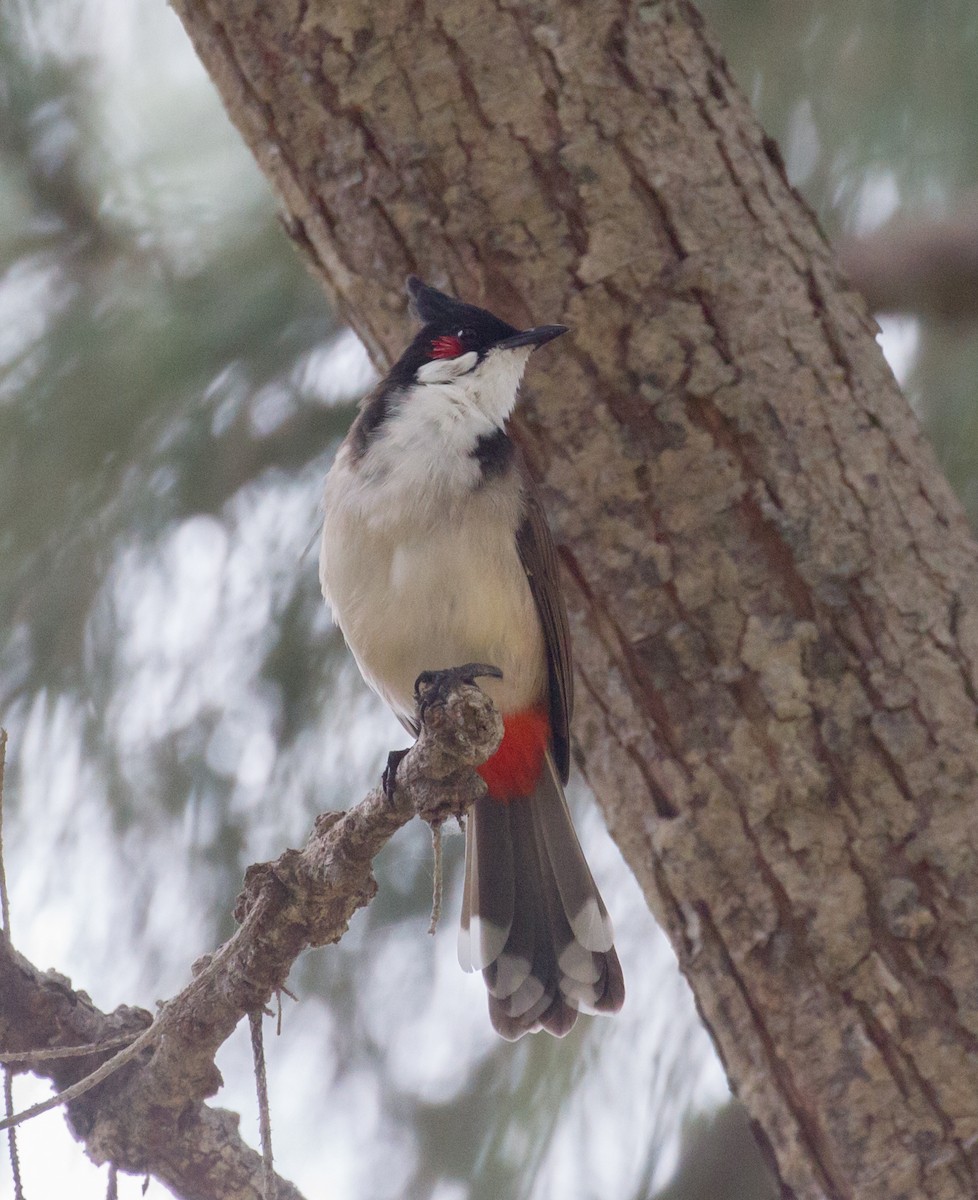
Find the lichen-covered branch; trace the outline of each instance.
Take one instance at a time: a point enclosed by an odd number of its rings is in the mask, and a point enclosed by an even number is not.
[[[129,1172],[154,1175],[185,1200],[260,1200],[261,1158],[238,1137],[236,1115],[204,1104],[222,1084],[213,1056],[244,1015],[262,1010],[285,981],[296,958],[306,949],[339,941],[352,915],[377,892],[370,862],[395,831],[417,814],[436,824],[464,812],[484,786],[472,768],[490,757],[502,738],[502,720],[477,686],[463,684],[426,710],[421,736],[399,765],[392,796],[379,787],[350,811],[323,813],[302,850],[286,850],[276,861],[250,867],[237,908],[239,931],[213,955],[195,965],[195,979],[152,1018],[146,1011],[126,1008],[104,1015],[62,977],[38,971],[0,938],[0,1053],[107,1041],[129,1032],[147,1042],[143,1055],[69,1105],[70,1124],[94,1162],[110,1162]],[[30,1069],[52,1080],[60,1090],[77,1083],[112,1055],[37,1061]],[[290,1183],[279,1180],[279,1200],[302,1200]]]
[[[875,325],[847,283],[697,13],[685,0],[535,5],[506,0],[312,4],[305,0],[173,0],[232,116],[283,199],[288,232],[379,362],[401,346],[406,328],[400,281],[412,270],[519,323],[559,320],[574,327],[573,343],[533,377],[523,432],[561,542],[578,667],[577,735],[585,769],[621,847],[671,938],[738,1092],[773,1151],[786,1192],[805,1198],[971,1198],[978,1187],[978,988],[978,821],[978,547],[875,343]]]

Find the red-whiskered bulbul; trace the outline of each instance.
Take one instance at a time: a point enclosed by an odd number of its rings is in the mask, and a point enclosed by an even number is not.
[[[561,1037],[571,1029],[579,1010],[615,1013],[624,1001],[624,985],[610,921],[575,834],[562,789],[568,778],[572,679],[569,634],[554,544],[532,481],[505,429],[531,351],[568,331],[558,324],[520,331],[483,309],[456,300],[411,277],[407,285],[413,310],[423,326],[384,380],[366,397],[327,477],[320,571],[323,593],[367,683],[383,698],[409,732],[419,732],[415,683],[420,675],[472,664],[492,664],[502,674],[481,684],[502,714],[505,735],[497,752],[479,771],[488,788],[467,819],[465,877],[459,946],[462,968],[483,971],[492,1024],[508,1040],[542,1027]]]

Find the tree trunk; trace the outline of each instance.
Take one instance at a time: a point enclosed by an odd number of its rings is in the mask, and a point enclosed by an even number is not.
[[[379,363],[406,339],[402,278],[411,270],[517,322],[566,321],[575,333],[532,371],[524,431],[561,547],[578,664],[577,736],[585,772],[688,977],[738,1093],[771,1146],[785,1190],[799,1197],[973,1197],[977,1188],[978,864],[976,694],[978,549],[874,341],[875,325],[837,272],[811,213],[787,183],[776,147],[763,135],[697,13],[687,3],[511,5],[471,0],[261,4],[256,0],[173,0],[233,117],[286,203],[288,230]]]

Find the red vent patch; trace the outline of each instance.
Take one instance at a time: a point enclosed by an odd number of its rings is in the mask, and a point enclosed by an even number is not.
[[[496,800],[506,802],[527,797],[532,794],[543,768],[543,760],[549,741],[550,726],[547,713],[542,710],[526,710],[503,716],[504,737],[496,752],[478,771],[487,785],[490,796]]]

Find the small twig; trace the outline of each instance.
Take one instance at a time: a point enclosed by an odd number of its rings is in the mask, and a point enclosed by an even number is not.
[[[10,942],[10,912],[4,864],[3,841],[3,802],[7,733],[5,729],[0,728],[0,918],[3,936]],[[8,1145],[15,1200],[23,1200],[23,1188],[15,1129],[11,1127],[8,1133]],[[13,1086],[13,1074],[6,1065],[3,1071],[3,1081],[5,1116],[9,1119],[14,1115]]]
[[[24,1063],[31,1064],[44,1061],[82,1057],[129,1045],[137,1034],[125,1034],[99,1042],[60,1047],[41,1048],[19,1052],[0,1053],[0,1064],[17,1064]]]
[[[283,1011],[282,996],[284,995],[295,1002],[298,1002],[298,996],[283,984],[276,988],[276,999],[277,1003],[276,1014],[276,1037],[281,1036],[283,1021]]]
[[[75,1100],[108,1078],[134,1058],[161,1035],[162,1020],[158,1019],[124,1049],[81,1080],[51,1097],[0,1121],[0,1130],[12,1129],[30,1119]]]
[[[106,1200],[118,1200],[118,1170],[114,1162],[109,1163]]]
[[[263,1200],[276,1200],[277,1190],[277,1183],[273,1165],[270,1114],[268,1096],[266,1066],[263,1045],[262,1012],[257,1010],[249,1013],[249,1019],[259,1113],[259,1124],[263,1166],[263,1177],[262,1186]]]
[[[7,738],[7,731],[0,727],[0,921],[2,921],[2,931],[5,937],[10,941],[10,913],[4,863],[2,824],[3,810],[3,800]]]
[[[428,934],[435,935],[441,914],[443,894],[442,823],[438,821],[431,821],[431,828],[433,859],[433,883],[432,906]]]
[[[24,1200],[24,1196],[16,1137],[16,1132],[14,1128],[10,1128],[8,1132],[9,1155],[12,1175],[14,1194],[14,1200]],[[9,1068],[4,1068],[4,1096],[6,1113],[9,1118],[14,1112],[12,1085],[12,1074]]]

